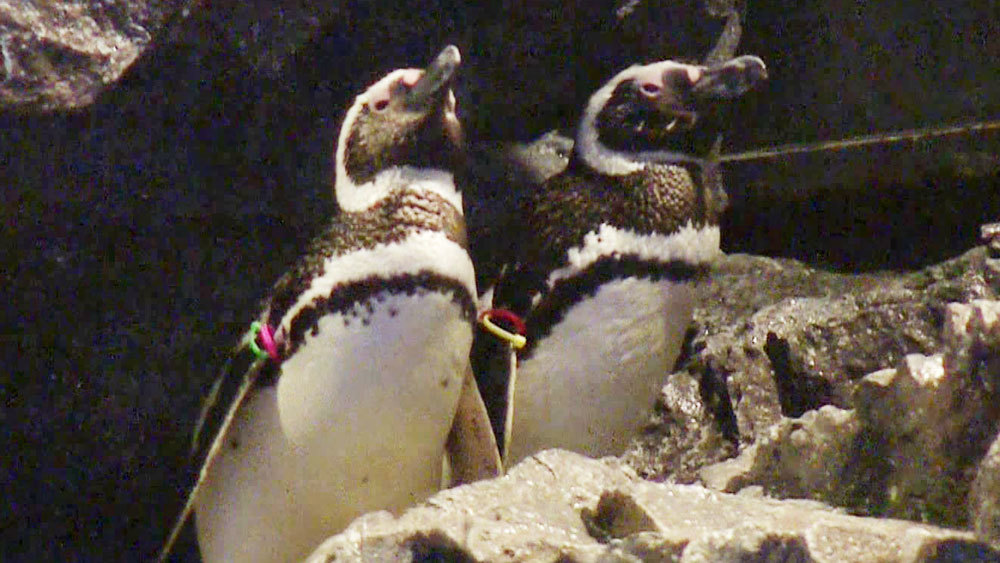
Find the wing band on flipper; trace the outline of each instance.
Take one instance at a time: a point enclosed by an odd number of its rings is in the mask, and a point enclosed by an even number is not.
[[[513,400],[516,386],[517,350],[522,349],[527,343],[527,327],[523,319],[515,313],[506,309],[495,308],[483,311],[478,317],[479,323],[490,333],[506,345],[508,359],[506,389],[506,399],[505,410],[502,422],[501,458],[506,463],[512,434],[513,414],[514,404]],[[513,333],[493,323],[492,318],[504,321],[513,327]]]

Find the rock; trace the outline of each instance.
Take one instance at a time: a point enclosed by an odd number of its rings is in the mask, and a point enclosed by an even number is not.
[[[868,483],[865,468],[877,460],[866,459],[856,448],[862,427],[854,411],[827,405],[817,410],[809,411],[799,418],[782,418],[780,422],[771,426],[754,444],[744,449],[737,458],[704,467],[699,475],[704,485],[716,490],[735,492],[752,485],[760,485],[769,496],[779,498],[807,498],[819,500],[837,506],[858,506],[858,502],[851,496],[860,483]]]
[[[973,482],[969,499],[970,511],[970,518],[977,537],[983,541],[989,542],[996,548],[1000,548],[1000,435],[991,446],[980,464],[975,478]]]
[[[982,276],[983,249],[979,249],[947,263],[912,275],[872,274],[848,275],[823,272],[792,261],[729,255],[719,264],[701,291],[702,307],[695,312],[692,346],[694,352],[686,369],[700,375],[701,382],[729,399],[722,404],[731,406],[730,422],[737,437],[744,443],[752,442],[756,434],[785,416],[793,418],[827,404],[849,409],[858,381],[868,373],[895,365],[909,353],[933,354],[942,344],[940,322],[948,303],[994,295]]]
[[[944,311],[942,352],[931,356],[908,355],[896,369],[875,373],[864,378],[856,399],[857,409],[869,434],[876,438],[875,457],[884,458],[888,468],[885,484],[888,494],[884,513],[891,516],[928,521],[953,526],[964,526],[968,524],[967,498],[977,467],[997,433],[1000,411],[997,407],[997,384],[1000,379],[1000,325],[997,321],[1000,305],[997,301],[975,300],[968,304],[949,304]]]
[[[993,295],[995,291],[984,282],[982,275],[982,248],[942,265],[912,274],[867,274],[846,276],[807,269],[778,274],[779,280],[771,278],[756,293],[777,296],[774,305],[765,305],[752,314],[741,331],[748,355],[757,363],[768,365],[777,389],[777,402],[783,415],[795,417],[826,404],[850,409],[857,383],[864,375],[896,364],[909,353],[934,353],[943,345],[940,320],[949,301],[962,301]],[[738,396],[745,379],[730,385],[729,393]]]
[[[43,2],[0,1],[0,107],[12,107],[21,110],[45,111],[76,108],[88,105],[111,84],[152,44],[153,37],[160,33],[172,18],[183,19],[196,0],[170,0],[163,2],[144,0],[130,0],[117,2],[86,2],[55,0]]]
[[[925,561],[946,555],[962,555],[965,561],[995,561],[1000,555],[968,533],[896,520],[861,518],[843,514],[813,502],[771,500],[719,493],[696,486],[660,484],[645,481],[615,459],[594,460],[569,452],[549,449],[515,466],[505,477],[444,491],[396,518],[385,512],[363,516],[341,533],[324,542],[307,561],[311,563],[364,560],[535,561],[600,562],[673,561]]]
[[[686,372],[677,372],[670,375],[661,392],[654,416],[656,422],[651,431],[645,432],[621,458],[640,470],[640,475],[663,478],[673,483],[691,483],[699,479],[699,469],[735,455],[736,447],[724,434],[704,402],[704,397],[696,379]]]
[[[980,416],[986,414],[994,424],[998,416],[997,397],[1000,381],[1000,327],[997,317],[1000,312],[1000,302],[976,301],[969,305],[956,305],[950,308],[947,324],[951,338],[953,352],[949,358],[952,364],[969,370],[975,379],[969,382],[972,386],[970,395],[971,401],[967,403],[965,396],[961,397],[961,411],[969,417],[969,411]],[[979,465],[969,493],[970,520],[978,536],[1000,547],[1000,435],[997,435]],[[984,397],[980,385],[988,391],[988,396]],[[989,404],[976,404],[983,399],[989,400]]]
[[[350,8],[336,2],[315,3],[290,0],[251,3],[239,2],[207,3],[196,0],[81,2],[58,0],[45,2],[20,2],[0,1],[0,108],[7,106],[23,111],[49,111],[84,107],[92,103],[98,95],[114,85],[134,62],[150,50],[175,41],[202,43],[203,51],[210,51],[220,39],[230,45],[234,54],[265,79],[279,78],[290,58],[322,32],[323,28],[336,18],[345,19]],[[205,21],[211,26],[211,33],[198,28]],[[193,13],[198,23],[193,25],[189,18]]]
[[[991,538],[993,460],[980,461],[1000,428],[997,392],[1000,382],[1000,302],[981,298],[997,294],[983,276],[985,252],[981,247],[947,263],[913,274],[844,276],[816,271],[791,262],[731,255],[720,263],[703,289],[706,298],[696,315],[691,354],[681,365],[684,370],[670,378],[695,376],[703,390],[690,393],[719,416],[714,427],[742,445],[739,455],[729,460],[719,445],[708,455],[676,436],[696,418],[675,413],[699,409],[678,409],[663,397],[657,422],[626,457],[640,473],[658,479],[688,482],[692,467],[676,461],[697,451],[700,481],[713,489],[732,492],[754,487],[775,498],[812,498],[862,514],[911,519],[955,527],[980,526],[984,537]],[[662,436],[662,446],[650,437]]]

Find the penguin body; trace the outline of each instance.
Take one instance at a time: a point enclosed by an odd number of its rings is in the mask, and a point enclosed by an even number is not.
[[[315,335],[306,336],[302,348],[282,364],[280,380],[249,397],[202,488],[196,504],[196,524],[204,561],[286,561],[304,558],[326,537],[340,530],[358,516],[374,509],[398,511],[427,497],[441,488],[441,459],[462,386],[471,338],[469,310],[449,294],[421,288],[411,293],[386,293],[360,302],[363,310],[323,315],[315,325]]]
[[[494,475],[499,463],[486,415],[468,366],[475,310],[476,281],[466,245],[461,193],[455,187],[452,168],[460,157],[461,133],[449,84],[460,57],[457,49],[449,47],[426,69],[395,70],[359,95],[345,117],[336,154],[336,194],[341,213],[290,271],[278,281],[257,322],[267,333],[250,332],[244,337],[227,372],[217,386],[195,438],[199,456],[205,460],[192,498],[199,547],[204,561],[283,562],[305,558],[323,539],[341,530],[355,518],[371,510],[402,510],[441,488],[442,461],[454,441],[482,440],[481,445],[459,444],[480,457],[450,460],[462,477]],[[252,359],[247,351],[256,344],[280,355],[280,359]]]
[[[521,203],[517,220],[525,226],[493,293],[493,307],[512,310],[526,322],[528,343],[518,354],[516,383],[511,403],[510,427],[499,432],[508,443],[504,464],[511,464],[544,448],[561,447],[594,456],[619,455],[645,423],[659,388],[677,358],[694,305],[692,283],[720,252],[719,219],[726,203],[717,166],[709,157],[718,134],[713,105],[739,95],[767,76],[763,63],[755,57],[741,57],[710,68],[667,61],[624,69],[590,98],[577,132],[576,141],[567,169],[549,179]]]

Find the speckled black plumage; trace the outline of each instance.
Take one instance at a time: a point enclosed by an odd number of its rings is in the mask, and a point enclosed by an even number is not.
[[[692,288],[683,286],[701,276],[718,253],[719,223],[727,202],[716,157],[728,100],[737,97],[767,76],[764,63],[756,57],[742,57],[711,66],[662,61],[625,68],[592,94],[582,113],[568,167],[522,198],[507,231],[516,242],[489,246],[503,254],[493,294],[493,307],[512,310],[525,321],[527,342],[511,362],[510,346],[480,331],[474,344],[473,363],[499,443],[505,443],[509,464],[547,446],[577,449],[591,455],[620,455],[622,435],[634,432],[641,423],[634,415],[648,406],[640,389],[652,389],[678,355],[693,303]],[[512,378],[514,365],[524,377]]]
[[[567,251],[582,244],[585,236],[605,224],[642,234],[670,235],[689,223],[696,227],[717,224],[725,201],[719,176],[713,163],[649,164],[645,170],[624,176],[609,176],[594,171],[574,159],[566,170],[552,178],[522,202],[518,218],[518,256],[509,258],[518,262],[514,270],[506,274],[496,287],[494,303],[527,317],[532,330],[546,332],[549,327],[536,327],[535,312],[529,312],[532,296],[547,291],[546,280],[550,272],[567,264]],[[559,308],[567,308],[587,294],[561,294]]]
[[[317,332],[319,319],[327,314],[346,313],[344,323],[358,322],[368,324],[368,319],[375,309],[371,301],[379,301],[391,295],[418,295],[434,292],[450,295],[453,302],[460,306],[463,318],[471,323],[475,320],[476,309],[475,300],[465,285],[455,279],[426,271],[392,276],[374,275],[366,278],[335,286],[329,295],[315,298],[310,305],[305,307],[292,319],[285,344],[285,354],[293,354],[309,332]]]
[[[461,127],[454,113],[455,99],[449,85],[461,59],[458,49],[449,45],[424,69],[405,68],[391,72],[365,90],[347,111],[336,150],[334,187],[341,212],[275,286],[263,304],[262,325],[276,332],[277,357],[260,359],[251,349],[253,340],[267,340],[254,333],[247,334],[235,350],[206,402],[195,438],[195,460],[200,468],[186,503],[158,559],[164,562],[192,510],[200,510],[199,541],[205,558],[222,561],[251,558],[267,552],[281,560],[312,546],[328,515],[301,509],[311,501],[312,489],[296,481],[297,474],[275,486],[270,473],[258,479],[253,469],[257,461],[281,468],[290,454],[268,451],[272,439],[282,440],[265,414],[243,408],[250,398],[273,402],[282,393],[280,385],[275,393],[260,393],[262,387],[275,385],[284,368],[293,385],[305,379],[307,397],[317,387],[309,377],[357,375],[352,371],[324,374],[310,372],[327,366],[296,362],[308,335],[319,332],[323,318],[359,325],[365,338],[378,342],[384,336],[371,327],[375,313],[411,322],[414,317],[410,301],[390,302],[391,296],[441,296],[412,302],[414,308],[449,299],[457,305],[453,320],[475,321],[475,296],[468,262],[456,247],[467,248],[461,197],[451,180],[462,160]],[[342,468],[327,458],[304,451],[301,460],[333,475]],[[320,357],[341,344],[339,326],[315,346]],[[352,509],[339,507],[340,494],[332,494],[322,504],[338,517],[353,518]],[[252,522],[248,531],[233,512],[263,510],[264,523]],[[292,408],[287,415],[312,425],[322,416]],[[322,435],[304,449],[316,451],[336,442],[336,436]],[[390,343],[385,354],[408,353],[414,349],[406,340]],[[428,354],[442,365],[458,350],[447,349],[444,356],[431,349]],[[281,508],[255,506],[267,495],[280,499]],[[313,520],[288,522],[281,510]],[[194,506],[205,486],[210,491],[203,506]],[[215,465],[218,456],[238,466]],[[216,481],[208,479],[213,467],[219,467]],[[400,500],[412,492],[403,484]],[[263,539],[269,534],[277,534],[282,541]],[[350,397],[337,397],[352,409]],[[228,541],[232,533],[247,541]],[[439,460],[432,461],[431,470],[439,469]],[[233,427],[247,432],[229,435]],[[269,551],[272,547],[284,554],[278,557]],[[419,263],[408,263],[411,253]],[[412,491],[422,486],[418,477]],[[248,449],[238,449],[244,439]],[[365,502],[364,493],[354,495]]]
[[[434,193],[396,192],[364,212],[340,214],[323,235],[314,240],[305,254],[290,270],[277,281],[268,304],[268,324],[274,327],[278,326],[283,316],[309,286],[313,279],[324,274],[324,264],[329,258],[344,255],[353,251],[373,248],[378,245],[396,242],[418,231],[438,231],[444,233],[449,239],[462,246],[466,246],[465,224],[461,213],[442,197]]]

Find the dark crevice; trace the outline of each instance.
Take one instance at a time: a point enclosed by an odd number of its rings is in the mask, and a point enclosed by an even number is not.
[[[507,407],[506,400],[510,361],[508,344],[500,340],[484,329],[481,325],[477,324],[471,356],[472,366],[480,393],[483,397],[494,433],[498,444],[504,444],[504,426]]]
[[[601,496],[597,506],[594,510],[584,509],[581,514],[581,518],[589,535],[602,543],[608,543],[613,540],[620,539],[642,532],[655,532],[659,530],[656,524],[639,504],[629,495],[621,491],[605,491]]]
[[[734,444],[739,443],[739,429],[736,415],[733,409],[733,404],[726,385],[725,377],[706,365],[705,375],[700,381],[700,393],[702,401],[706,408],[711,414],[724,438]]]
[[[796,373],[790,358],[790,350],[787,340],[781,338],[769,331],[764,348],[771,364],[778,392],[779,401],[783,415],[792,418],[798,418],[808,411],[816,409],[824,405],[834,403],[831,398],[832,390],[830,382],[808,374]]]
[[[744,560],[771,561],[780,561],[790,563],[804,563],[815,561],[810,554],[810,548],[803,537],[770,537],[762,541],[756,553],[747,553]]]
[[[476,563],[476,559],[448,536],[440,532],[431,532],[429,533],[417,533],[408,541],[413,563],[453,563]]]
[[[680,349],[679,354],[670,371],[677,371],[689,361],[690,361],[695,354],[704,348],[704,343],[700,342],[696,344],[694,340],[698,333],[698,329],[694,326],[689,326],[686,330],[683,342]],[[698,350],[695,350],[695,346],[698,346]]]

